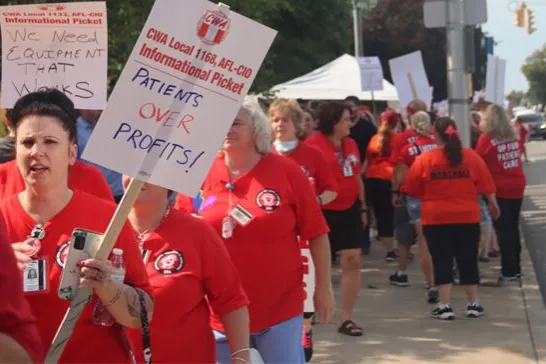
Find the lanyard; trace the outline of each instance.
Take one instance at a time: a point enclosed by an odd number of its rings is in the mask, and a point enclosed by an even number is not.
[[[228,208],[225,216],[222,222],[222,236],[224,239],[228,239],[232,237],[236,224],[234,220],[230,215],[231,211],[233,207],[233,190],[235,189],[235,185],[229,181],[225,186],[228,191]]]

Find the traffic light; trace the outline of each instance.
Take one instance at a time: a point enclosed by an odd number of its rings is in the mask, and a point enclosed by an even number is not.
[[[533,10],[527,9],[527,31],[529,35],[533,34],[537,29],[534,27],[535,23],[534,25],[535,15]]]
[[[514,22],[516,26],[520,28],[524,28],[525,26],[525,11],[527,7],[524,1],[516,8],[514,15]]]

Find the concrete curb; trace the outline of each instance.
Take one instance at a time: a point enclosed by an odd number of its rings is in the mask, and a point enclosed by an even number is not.
[[[545,307],[537,280],[532,260],[527,249],[526,243],[522,233],[522,262],[528,262],[531,264],[522,264],[522,270],[523,276],[521,280],[521,289],[523,301],[527,316],[529,332],[536,357],[536,362],[540,364],[546,364],[546,311]]]

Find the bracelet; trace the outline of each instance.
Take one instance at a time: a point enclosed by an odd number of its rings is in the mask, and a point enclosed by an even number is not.
[[[400,194],[400,190],[394,190],[393,189],[392,194]]]
[[[360,211],[361,213],[368,212],[368,209],[361,209]]]
[[[246,351],[250,351],[252,349],[248,348],[242,348],[244,349],[240,349],[236,351],[233,353],[232,353],[231,357],[232,355],[232,358],[236,355],[242,352]]]
[[[233,362],[234,361],[237,360],[241,361],[245,364],[251,364],[251,363],[241,358],[237,357],[232,357]]]

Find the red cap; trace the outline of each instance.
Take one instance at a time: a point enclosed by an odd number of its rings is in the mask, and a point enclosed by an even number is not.
[[[399,115],[393,110],[389,109],[382,114],[380,119],[382,124],[383,123],[387,123],[391,128],[395,128],[401,120]]]

